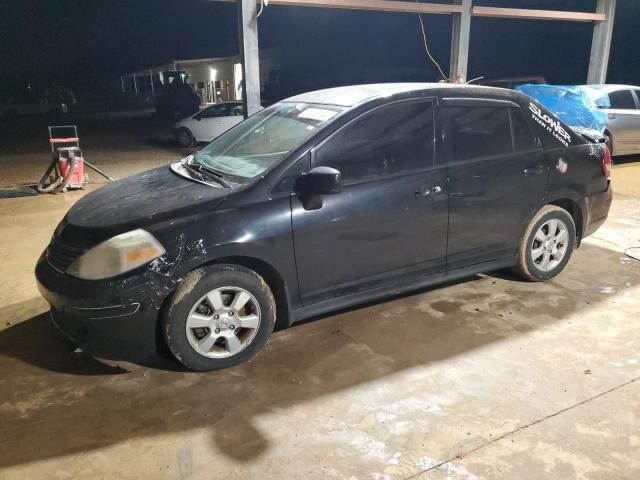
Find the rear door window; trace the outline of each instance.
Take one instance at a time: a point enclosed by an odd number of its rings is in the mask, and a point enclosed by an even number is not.
[[[328,166],[340,170],[344,183],[353,183],[381,178],[429,168],[433,166],[434,136],[433,104],[431,100],[413,100],[399,102],[384,106],[367,113],[344,127],[331,137],[316,151],[313,166]]]
[[[225,104],[226,105],[219,105],[211,107],[206,109],[199,114],[200,118],[216,118],[225,116],[229,110],[229,106]]]
[[[576,134],[553,114],[543,106],[531,100],[526,107],[523,108],[523,112],[528,115],[535,133],[536,133],[542,142],[543,148],[549,148],[568,147],[576,143],[583,143]]]
[[[636,109],[635,102],[631,90],[622,90],[618,91],[609,93],[609,98],[612,109]]]
[[[509,119],[508,107],[463,106],[457,107],[443,107],[442,123],[444,130],[444,141],[450,153],[449,163],[455,163],[473,159],[496,156],[513,152]]]

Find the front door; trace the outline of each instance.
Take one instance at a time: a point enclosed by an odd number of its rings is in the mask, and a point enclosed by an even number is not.
[[[444,187],[444,168],[434,166],[434,105],[432,101],[423,99],[395,102],[367,113],[340,129],[312,153],[312,166],[328,166],[341,170],[344,186],[342,193],[325,196],[323,206],[317,210],[306,210],[296,195],[292,196],[292,217],[296,259],[301,296],[304,304],[310,304],[340,296],[396,283],[419,272],[432,273],[444,270],[447,227],[447,199]]]
[[[504,258],[515,255],[522,229],[532,214],[544,204],[548,171],[547,155],[522,114],[519,107],[500,104],[492,105],[489,101],[484,105],[445,104],[441,111],[441,120],[444,130],[443,145],[446,157],[449,195],[449,230],[447,256],[447,268],[452,269]]]

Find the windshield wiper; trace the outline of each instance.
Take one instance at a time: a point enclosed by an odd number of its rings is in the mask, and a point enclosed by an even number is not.
[[[192,157],[192,159],[185,162],[185,164],[187,167],[200,173],[208,173],[210,177],[214,177],[212,178],[221,185],[226,188],[233,188],[222,178],[222,174],[211,168],[195,160],[195,157]]]

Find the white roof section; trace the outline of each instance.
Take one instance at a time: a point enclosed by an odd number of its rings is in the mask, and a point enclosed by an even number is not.
[[[636,89],[640,89],[640,86],[636,86],[620,84],[590,84],[584,86],[589,87],[599,90],[603,92],[609,93],[621,90]]]
[[[366,101],[407,92],[438,89],[457,88],[472,88],[476,89],[481,88],[489,90],[496,90],[489,87],[480,87],[476,85],[447,84],[443,83],[428,83],[387,83],[358,85],[338,87],[314,91],[294,96],[282,101],[291,102],[324,104],[352,107]]]

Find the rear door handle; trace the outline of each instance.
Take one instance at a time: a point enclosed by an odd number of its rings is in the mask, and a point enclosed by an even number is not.
[[[526,175],[531,176],[543,174],[546,168],[542,165],[537,165],[539,166],[529,167],[525,168],[523,172]]]

